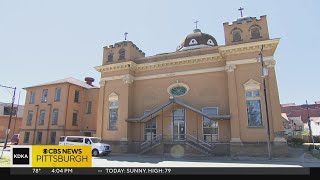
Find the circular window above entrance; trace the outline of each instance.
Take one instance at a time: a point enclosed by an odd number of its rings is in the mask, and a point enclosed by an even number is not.
[[[186,94],[189,90],[189,88],[186,84],[182,83],[176,83],[171,85],[170,85],[167,90],[170,95],[174,97],[182,96]]]

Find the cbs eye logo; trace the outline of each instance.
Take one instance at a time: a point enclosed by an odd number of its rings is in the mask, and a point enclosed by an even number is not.
[[[12,148],[12,164],[15,165],[29,165],[30,163],[30,148]]]

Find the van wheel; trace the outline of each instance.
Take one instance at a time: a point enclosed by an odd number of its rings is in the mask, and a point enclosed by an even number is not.
[[[95,149],[93,150],[92,151],[92,155],[96,157],[97,156],[99,155],[99,151]]]

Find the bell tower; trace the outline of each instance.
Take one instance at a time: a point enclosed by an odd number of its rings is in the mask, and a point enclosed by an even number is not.
[[[225,42],[226,45],[232,45],[245,43],[258,41],[267,40],[269,39],[269,35],[266,16],[264,15],[265,16],[260,16],[260,19],[255,18],[257,17],[239,17],[237,20],[230,23],[226,22],[222,25],[224,26]],[[243,10],[243,8],[238,9],[241,10],[239,9]],[[242,11],[241,12],[241,16],[242,16]]]
[[[125,40],[125,41],[120,42],[113,44],[115,45],[105,46],[103,49],[103,60],[102,65],[117,63],[128,61],[131,61],[140,58],[145,57],[145,53],[136,46],[133,42]]]

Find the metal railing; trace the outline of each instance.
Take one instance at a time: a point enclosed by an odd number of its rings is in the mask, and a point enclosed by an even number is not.
[[[160,143],[162,139],[162,134],[159,134],[157,135],[150,138],[152,139],[148,140],[147,140],[140,144],[140,149],[143,150],[144,150],[153,145],[156,144]]]
[[[189,134],[186,134],[186,140],[193,143],[198,145],[205,149],[205,150],[210,151],[211,151],[214,145],[214,143],[213,142],[209,143],[202,140]]]
[[[193,136],[189,134],[187,134],[164,136],[161,134],[157,134],[159,135],[151,135],[153,136],[149,139],[145,141],[140,144],[140,152],[143,152],[141,153],[148,151],[148,149],[151,149],[157,145],[164,141],[169,142],[184,142],[189,143],[199,149],[200,149],[206,153],[211,153],[212,150],[215,145],[215,142],[207,142],[203,140],[198,137]]]

